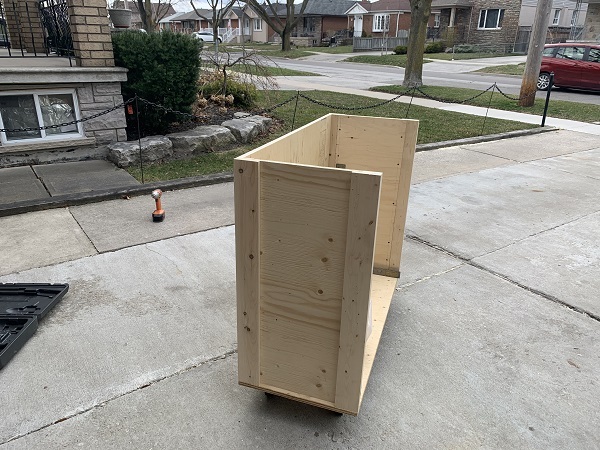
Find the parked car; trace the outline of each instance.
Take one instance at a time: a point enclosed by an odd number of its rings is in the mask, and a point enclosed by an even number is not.
[[[547,90],[550,83],[550,73],[554,72],[554,86],[560,87],[581,89],[588,90],[600,90],[600,44],[584,43],[563,43],[559,44],[549,44],[544,47],[540,72],[537,83],[537,88],[541,90]]]
[[[193,36],[198,39],[205,42],[214,42],[214,37],[212,32],[208,32],[201,31],[192,33]],[[222,44],[222,37],[218,35],[218,42]]]

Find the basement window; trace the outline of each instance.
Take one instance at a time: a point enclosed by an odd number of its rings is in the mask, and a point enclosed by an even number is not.
[[[479,16],[478,29],[501,29],[504,13],[504,9],[488,9],[486,10],[481,10]]]
[[[29,143],[38,141],[59,140],[84,137],[82,123],[71,124],[67,123],[80,119],[80,115],[76,96],[74,90],[61,90],[59,91],[35,91],[26,93],[22,91],[0,93],[0,129],[8,130],[0,132],[0,142],[4,144]],[[53,128],[39,129],[47,126]],[[23,128],[27,130],[16,131]]]

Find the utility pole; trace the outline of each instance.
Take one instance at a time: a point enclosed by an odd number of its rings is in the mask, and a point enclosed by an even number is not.
[[[537,89],[537,81],[541,64],[543,50],[546,38],[549,21],[552,5],[552,0],[538,0],[534,22],[532,28],[527,57],[520,93],[520,97],[519,106],[533,106]]]

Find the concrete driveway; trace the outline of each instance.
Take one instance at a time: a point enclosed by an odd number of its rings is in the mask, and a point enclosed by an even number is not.
[[[42,323],[36,334],[0,373],[0,397],[5,413],[0,424],[0,449],[174,449],[191,448],[256,449],[317,448],[321,449],[456,448],[599,449],[600,300],[600,245],[597,235],[600,224],[600,138],[592,135],[559,131],[512,139],[417,153],[411,191],[402,270],[359,417],[337,416],[320,409],[237,386],[236,369],[234,242],[231,183],[164,193],[165,223],[151,223],[152,199],[141,197],[0,218],[0,282],[69,282],[72,289]]]

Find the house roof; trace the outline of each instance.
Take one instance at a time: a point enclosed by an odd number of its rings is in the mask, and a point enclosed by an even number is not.
[[[472,7],[474,1],[470,0],[433,0],[431,7],[433,9],[447,8],[458,7]]]
[[[366,10],[370,12],[389,11],[410,11],[410,4],[409,0],[381,0],[372,3],[364,1],[359,2]]]
[[[192,20],[202,20],[195,11],[189,11],[180,16],[176,18],[177,21]],[[206,9],[198,9],[198,12],[208,18],[212,18],[212,10]]]
[[[352,0],[309,0],[304,13],[306,15],[338,16],[345,16],[348,9],[356,2]],[[297,13],[300,9],[300,5],[296,5]]]
[[[165,23],[173,21],[174,22],[178,21],[177,18],[187,13],[183,12],[179,12],[172,15],[167,16],[159,21],[159,23]]]

